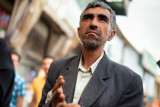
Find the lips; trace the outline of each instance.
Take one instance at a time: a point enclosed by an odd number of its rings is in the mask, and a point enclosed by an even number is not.
[[[96,31],[92,30],[90,30],[85,34],[94,34],[99,35]]]

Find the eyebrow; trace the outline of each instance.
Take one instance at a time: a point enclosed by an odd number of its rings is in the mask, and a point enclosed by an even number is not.
[[[88,14],[84,14],[81,18],[81,20],[83,20],[88,17],[92,17],[95,16],[91,13],[86,13]],[[99,19],[100,18],[104,18],[109,21],[109,17],[107,15],[103,14],[98,14]]]
[[[99,14],[98,17],[104,18],[108,21],[109,21],[109,17],[108,16],[103,14]]]
[[[91,13],[86,13],[88,14],[84,14],[81,18],[82,21],[83,19],[89,17],[93,17],[93,14]]]
[[[102,14],[98,14],[98,16],[103,17],[107,19],[108,19],[110,18],[106,15]]]

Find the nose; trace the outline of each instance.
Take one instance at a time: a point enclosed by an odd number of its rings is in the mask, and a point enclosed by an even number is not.
[[[98,20],[95,18],[94,17],[91,21],[90,26],[90,28],[94,30],[95,29],[98,27]]]

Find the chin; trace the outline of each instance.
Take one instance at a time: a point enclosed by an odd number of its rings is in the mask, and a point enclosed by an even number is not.
[[[89,50],[96,50],[101,46],[93,44],[88,44],[88,43],[84,45],[85,48]]]

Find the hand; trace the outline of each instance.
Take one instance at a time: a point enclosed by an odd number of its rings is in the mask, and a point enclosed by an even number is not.
[[[64,76],[59,76],[59,77],[56,81],[56,83],[52,90],[52,107],[66,107],[67,102],[66,104],[65,100],[65,95],[64,95],[62,87],[65,82],[64,78],[62,77]]]
[[[62,87],[65,82],[64,78],[62,77],[64,76],[59,76],[59,77],[56,81],[56,83],[52,90],[52,107],[82,107],[80,105],[71,103],[67,104],[65,100],[65,95],[64,95]]]
[[[81,107],[81,106],[77,104],[69,103],[68,105],[67,103],[65,107]]]

